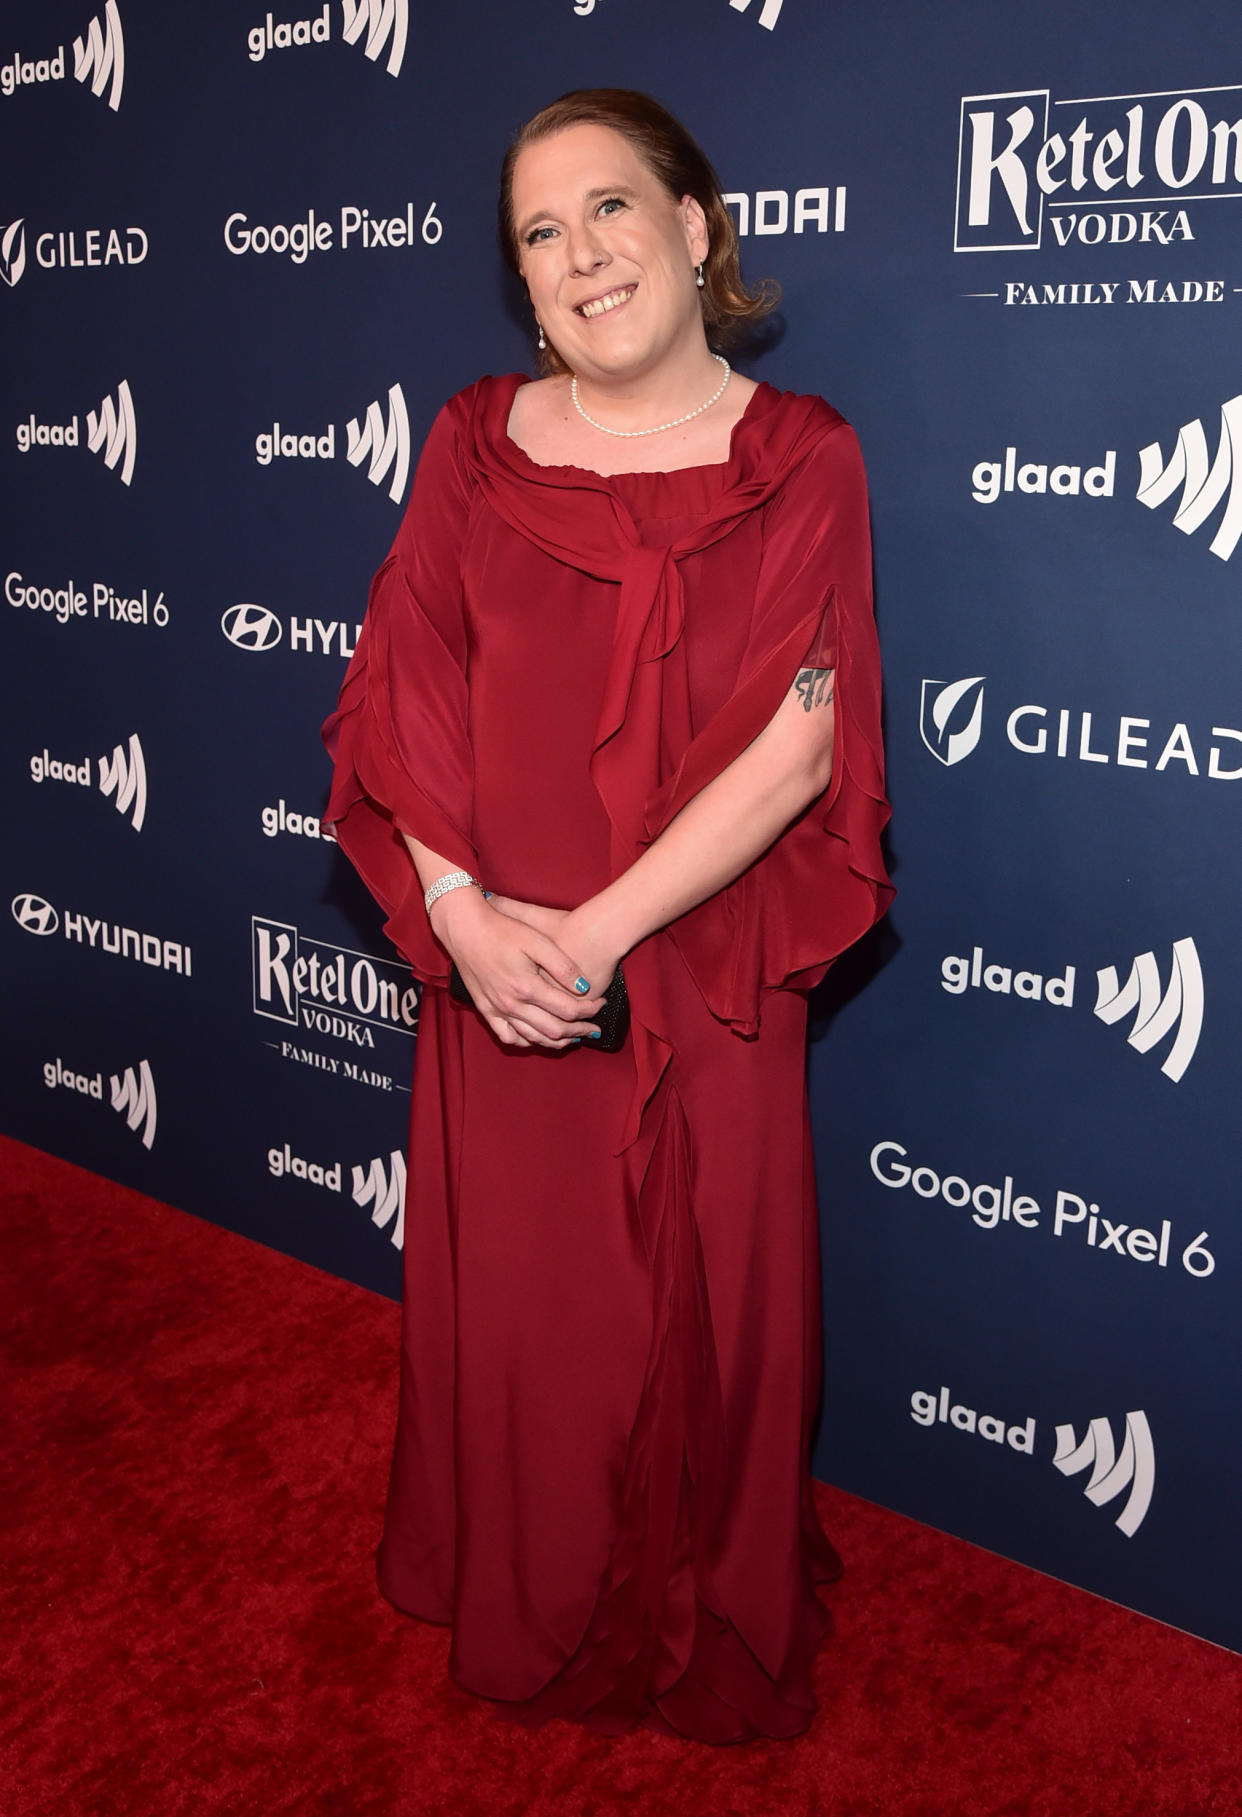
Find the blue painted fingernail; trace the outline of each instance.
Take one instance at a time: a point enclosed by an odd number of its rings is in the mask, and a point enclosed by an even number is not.
[[[602,1030],[597,1027],[590,1030],[590,1038],[594,1039],[598,1039],[602,1038]]]
[[[579,976],[575,981],[575,989],[581,994],[588,994],[590,990],[590,986],[589,982],[585,977]]]

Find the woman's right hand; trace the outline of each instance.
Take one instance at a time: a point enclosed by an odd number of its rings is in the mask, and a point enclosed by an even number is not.
[[[550,936],[517,919],[494,911],[476,888],[449,890],[432,904],[431,929],[455,961],[479,1014],[504,1044],[562,1049],[583,1038],[591,1039],[592,1021],[605,1004],[602,988],[583,994],[576,986],[581,967]]]

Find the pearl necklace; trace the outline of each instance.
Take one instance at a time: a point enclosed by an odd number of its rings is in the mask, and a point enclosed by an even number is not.
[[[645,436],[666,431],[689,421],[706,411],[720,399],[729,381],[732,369],[722,355],[712,354],[712,358],[718,361],[724,368],[724,376],[718,388],[710,398],[694,410],[669,422],[646,429],[628,431],[612,428],[597,421],[586,412],[579,401],[577,374],[573,375],[571,382],[571,396],[573,404],[579,415],[594,428],[612,436],[630,438]]]

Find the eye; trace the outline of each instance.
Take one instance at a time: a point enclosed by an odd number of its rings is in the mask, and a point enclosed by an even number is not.
[[[525,236],[525,243],[528,247],[543,242],[542,236],[552,234],[555,230],[550,227],[537,227]]]
[[[598,212],[602,214],[617,209],[624,208],[626,205],[624,199],[619,197],[610,197],[601,202]]]

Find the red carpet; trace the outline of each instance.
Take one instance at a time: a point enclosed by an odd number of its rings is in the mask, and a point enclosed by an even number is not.
[[[448,1631],[400,1617],[374,1589],[373,1564],[396,1409],[398,1307],[258,1245],[0,1137],[6,1425],[0,1507],[0,1812],[5,1817],[528,1817],[671,1813],[695,1817],[1236,1817],[1242,1806],[1242,1659],[831,1488],[820,1491],[823,1518],[847,1565],[830,1598],[837,1626],[819,1659],[817,1721],[798,1741],[714,1749],[643,1734],[610,1741],[556,1721],[533,1735],[509,1726],[446,1678]]]

